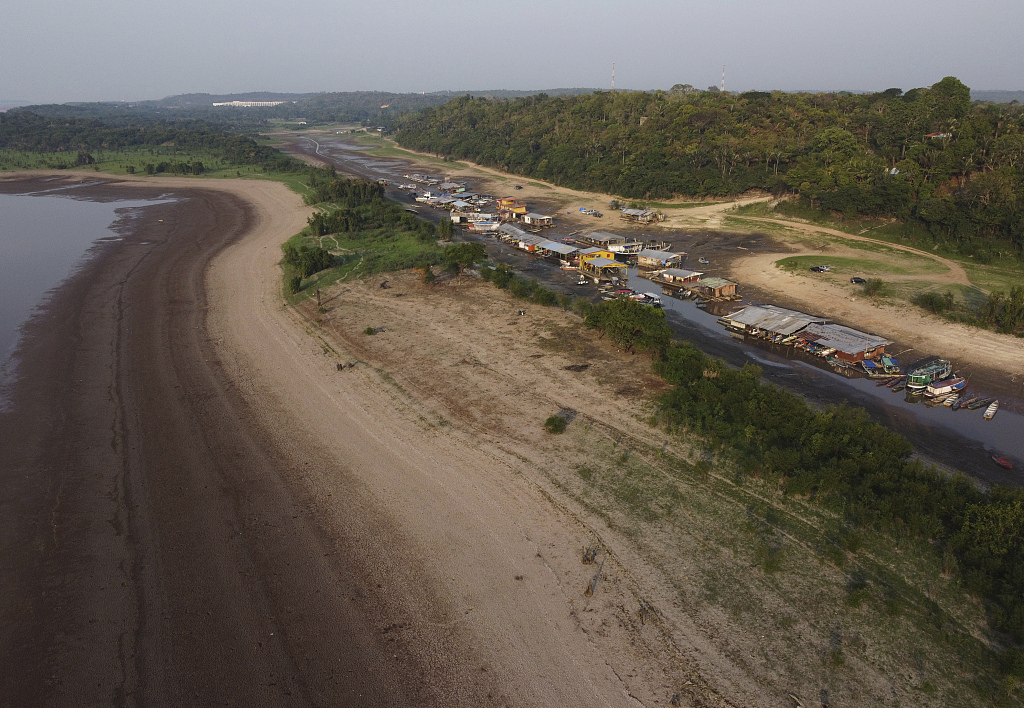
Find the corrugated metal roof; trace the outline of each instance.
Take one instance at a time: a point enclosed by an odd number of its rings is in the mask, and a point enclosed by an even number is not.
[[[811,341],[820,346],[831,348],[844,353],[854,355],[876,347],[891,344],[890,340],[837,324],[823,324],[811,323],[799,334],[800,338]]]
[[[680,255],[672,252],[659,251],[655,250],[644,249],[637,253],[638,257],[662,260],[674,260],[680,258]]]
[[[703,275],[703,273],[683,269],[673,268],[663,270],[663,275],[672,277],[673,278],[678,278],[685,279],[690,277]]]
[[[713,288],[717,288],[729,285],[736,285],[736,283],[717,277],[711,277],[707,278],[702,278],[696,282],[696,285]]]
[[[813,323],[826,323],[827,319],[771,305],[756,306],[751,305],[723,318],[734,322],[781,334],[792,334],[799,331]]]
[[[515,238],[520,238],[528,234],[526,231],[511,224],[503,224],[499,227],[499,231]]]
[[[552,217],[531,212],[524,215],[524,218],[527,218],[535,220],[550,220]]]
[[[627,237],[602,231],[590,232],[586,237],[589,240],[603,243],[616,242],[625,242],[626,238]]]
[[[578,250],[576,247],[557,242],[550,242],[552,246],[543,246],[548,250],[566,255],[572,254]]]
[[[587,261],[588,265],[597,267],[612,266],[625,267],[625,264],[620,262],[602,257],[595,257]]]
[[[580,251],[581,255],[588,255],[592,253],[606,251],[608,250],[606,249],[595,247],[588,247]]]
[[[627,208],[621,210],[622,214],[629,216],[638,216],[653,215],[657,212],[651,210],[647,210]]]

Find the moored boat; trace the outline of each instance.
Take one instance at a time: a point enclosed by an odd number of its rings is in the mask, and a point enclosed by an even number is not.
[[[949,377],[952,371],[952,365],[950,361],[942,359],[938,359],[927,364],[913,371],[908,375],[907,382],[907,388],[919,391],[926,388],[931,384]]]
[[[943,406],[952,408],[958,404],[961,399],[961,395],[953,394],[946,398],[943,402]]]
[[[998,456],[994,454],[991,457],[994,462],[1002,467],[1006,469],[1013,469],[1012,463],[1004,457]]]
[[[982,407],[986,406],[994,400],[991,398],[985,398],[973,402],[968,405],[969,410],[975,410]]]
[[[969,397],[968,398],[969,394],[964,394],[960,401],[953,405],[953,410],[957,410],[960,408],[967,408],[971,404],[980,399],[980,396],[974,395]]]
[[[897,376],[886,385],[891,388],[898,384],[902,382],[906,378],[903,376]]]
[[[902,381],[891,388],[893,392],[898,392],[902,391],[907,388],[907,384]]]
[[[991,403],[986,410],[983,416],[984,420],[991,420],[996,414],[998,410],[999,406],[999,401],[997,400]]]
[[[947,394],[962,390],[966,385],[966,379],[959,377],[955,377],[928,384],[925,388],[925,395],[929,397],[935,397],[940,395]]]

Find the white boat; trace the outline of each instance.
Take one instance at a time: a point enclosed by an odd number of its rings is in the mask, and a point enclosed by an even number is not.
[[[941,395],[953,393],[962,389],[966,386],[966,379],[958,377],[938,381],[934,381],[926,386],[925,395],[933,398]]]
[[[998,410],[999,405],[999,401],[997,400],[991,403],[986,410],[983,416],[985,420],[991,420],[995,415]]]
[[[961,397],[955,394],[950,396],[943,401],[943,406],[948,407],[952,407]]]

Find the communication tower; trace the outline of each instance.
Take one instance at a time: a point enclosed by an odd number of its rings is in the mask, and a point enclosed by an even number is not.
[[[612,65],[611,82],[611,91],[615,91],[615,65],[614,61]]]
[[[726,91],[725,90],[725,82],[726,66],[727,65],[723,64],[722,76],[720,90],[722,92]]]

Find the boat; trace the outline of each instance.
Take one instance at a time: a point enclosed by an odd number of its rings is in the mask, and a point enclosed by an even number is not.
[[[966,386],[967,380],[961,377],[955,377],[928,384],[925,388],[925,395],[929,397],[933,397],[944,394],[947,394],[962,390]]]
[[[875,385],[879,387],[884,386],[890,386],[894,385],[896,381],[902,377],[897,376],[895,377],[887,377],[877,382]]]
[[[892,391],[894,392],[898,392],[902,391],[907,388],[907,384],[905,382],[901,382],[894,386],[893,385]]]
[[[957,405],[961,399],[961,395],[953,394],[946,398],[943,403],[943,406],[952,408],[952,407]]]
[[[976,395],[968,397],[968,394],[964,394],[960,401],[959,401],[953,405],[953,410],[957,410],[961,408],[967,408],[971,404],[978,400],[981,397]]]
[[[891,378],[894,372],[892,371],[887,371],[885,367],[879,362],[868,359],[864,359],[859,363],[864,370],[869,378],[881,378],[886,379]]]
[[[950,376],[952,369],[952,364],[949,360],[937,359],[913,371],[908,375],[907,382],[907,388],[919,391],[926,388],[934,382],[942,380]]]
[[[991,398],[985,398],[976,401],[968,405],[968,410],[974,410],[986,406],[994,400]]]
[[[998,410],[999,406],[999,401],[995,400],[989,405],[984,414],[983,417],[986,420],[991,420],[996,414]]]
[[[1004,457],[998,456],[994,454],[990,456],[994,462],[1002,467],[1006,469],[1013,469],[1012,463]]]
[[[884,355],[879,359],[883,367],[887,374],[900,374],[901,370],[899,362],[895,357],[888,355]]]
[[[953,393],[948,393],[937,396],[928,398],[925,402],[926,407],[935,407],[943,403],[948,398],[952,397]]]
[[[906,378],[903,376],[898,376],[892,380],[886,385],[891,388],[904,380]]]

